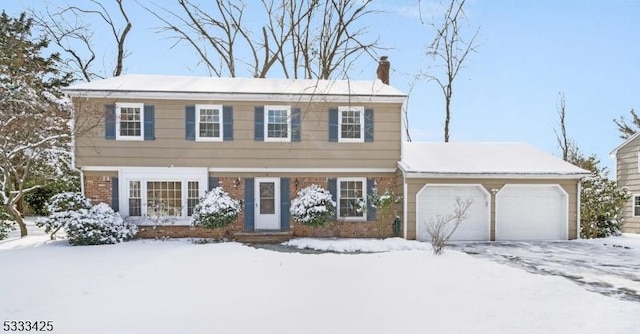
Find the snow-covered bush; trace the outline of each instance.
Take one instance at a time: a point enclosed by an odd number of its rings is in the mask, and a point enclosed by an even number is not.
[[[297,192],[298,196],[291,202],[290,213],[293,218],[298,222],[304,224],[317,226],[322,225],[332,220],[336,207],[336,202],[332,200],[330,192],[315,184],[313,184]]]
[[[598,238],[622,234],[621,228],[624,222],[622,217],[622,213],[625,205],[631,197],[630,192],[625,188],[619,188],[616,182],[607,178],[606,175],[598,174],[594,175],[582,182],[581,203],[581,226],[580,233],[582,238]]]
[[[70,245],[88,245],[113,244],[129,240],[135,237],[137,233],[137,227],[125,221],[105,203],[101,203],[89,209],[81,209],[77,211],[69,211],[70,217],[65,228]]]
[[[91,204],[87,198],[80,193],[66,192],[52,196],[47,207],[50,216],[44,218],[40,218],[36,221],[36,225],[41,228],[44,227],[46,233],[50,235],[52,240],[59,230],[64,227],[67,222],[79,211],[84,209],[87,210],[91,208]]]
[[[378,191],[377,182],[375,182],[372,191],[368,199],[371,206],[377,210],[376,228],[379,238],[383,238],[395,233],[399,233],[399,227],[393,232],[391,228],[396,218],[399,219],[396,205],[402,201],[402,196],[396,195],[394,191],[388,188],[387,187],[381,195]]]
[[[194,208],[192,217],[193,225],[200,226],[207,228],[213,228],[226,226],[235,220],[241,210],[241,206],[239,201],[230,197],[228,193],[224,191],[222,187],[217,187],[207,192]]]
[[[4,210],[1,206],[0,208],[0,240],[2,240],[8,237],[8,233],[13,230],[15,229],[14,223],[11,221],[12,219]]]

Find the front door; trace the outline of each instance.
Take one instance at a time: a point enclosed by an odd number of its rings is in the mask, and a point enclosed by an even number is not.
[[[279,178],[255,178],[255,185],[255,228],[257,230],[281,230],[280,219],[280,182]]]

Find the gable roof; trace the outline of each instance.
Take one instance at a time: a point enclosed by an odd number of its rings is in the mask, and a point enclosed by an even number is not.
[[[566,162],[559,158],[525,143],[458,142],[450,143],[415,142],[403,143],[402,158],[398,165],[408,177],[422,177],[499,178],[560,178],[577,179],[590,175],[589,171],[585,170]]]
[[[638,132],[637,132],[628,138],[621,144],[614,149],[609,154],[611,158],[615,158],[619,150],[628,144],[639,136],[640,136],[640,131]]]
[[[289,101],[299,99],[306,102],[311,98],[317,99],[320,97],[334,101],[346,101],[361,102],[365,101],[380,102],[394,102],[403,103],[407,95],[392,87],[384,84],[379,80],[366,81],[360,80],[320,80],[298,79],[250,78],[228,78],[185,76],[128,74],[126,75],[72,85],[63,90],[71,96],[95,97],[132,98],[185,99],[242,100],[260,100]]]

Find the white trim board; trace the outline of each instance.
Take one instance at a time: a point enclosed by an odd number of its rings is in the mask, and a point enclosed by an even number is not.
[[[397,168],[280,168],[260,167],[256,168],[218,167],[196,167],[199,168],[207,168],[208,172],[217,173],[368,173],[395,173]],[[188,167],[138,167],[116,166],[84,166],[78,168],[83,171],[103,171],[116,172],[124,168],[130,169],[137,168],[141,170],[148,169],[152,169],[156,168],[169,170],[172,168],[190,168]]]
[[[393,95],[389,96],[371,95],[351,95],[347,94],[343,95],[301,94],[262,94],[216,93],[182,92],[149,92],[145,91],[137,92],[110,91],[106,90],[100,91],[93,91],[66,89],[64,92],[73,97],[86,98],[138,99],[170,100],[174,100],[225,101],[241,101],[286,102],[291,103],[302,102],[306,103],[313,102],[346,103],[404,103],[406,96],[397,96]]]
[[[395,173],[396,169],[394,168],[271,168],[267,167],[261,168],[246,168],[212,167],[207,170],[210,172],[227,173],[231,173],[235,172],[240,173],[310,173]]]

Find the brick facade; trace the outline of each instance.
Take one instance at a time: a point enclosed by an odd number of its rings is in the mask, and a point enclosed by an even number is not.
[[[84,175],[84,186],[85,196],[90,200],[93,205],[101,203],[105,203],[111,206],[111,193],[112,195],[111,177],[106,175]]]
[[[391,212],[382,212],[378,210],[375,221],[358,222],[344,221],[331,222],[322,227],[309,226],[299,223],[291,219],[290,223],[292,235],[296,237],[360,237],[381,238],[393,236],[392,225],[395,215]],[[208,229],[183,225],[151,226],[139,225],[138,238],[158,238],[162,237],[179,238],[187,237],[221,239],[223,238],[232,239],[234,234],[245,230],[244,225],[244,210],[242,210],[235,222],[224,228]],[[103,202],[111,205],[111,176],[103,176],[85,175],[85,195],[95,204]],[[218,184],[233,198],[244,201],[245,181],[244,177],[218,177]],[[312,184],[316,184],[326,189],[328,177],[290,177],[290,193],[291,199],[295,198],[300,190]],[[396,185],[395,177],[376,177],[378,191],[382,192],[386,189],[394,190]],[[400,212],[400,207],[396,207],[396,212]]]

